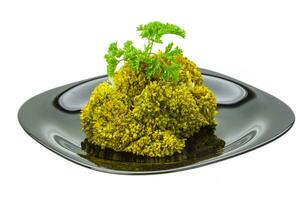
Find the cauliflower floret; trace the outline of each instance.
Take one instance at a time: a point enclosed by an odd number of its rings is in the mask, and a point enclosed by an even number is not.
[[[203,84],[203,80],[202,77],[201,72],[196,64],[188,59],[188,58],[182,56],[178,56],[177,58],[177,62],[180,63],[181,67],[180,68],[180,78],[179,82],[184,83],[190,86],[201,85]]]
[[[149,82],[149,81],[144,73],[141,73],[137,71],[132,70],[128,65],[129,64],[124,64],[120,69],[120,70],[115,73],[112,80],[113,80],[113,87],[118,91],[124,94],[128,94],[129,100],[130,102],[135,96],[140,94]]]
[[[177,84],[162,81],[158,82],[154,81],[147,86],[140,95],[136,96],[134,100],[134,107],[132,111],[135,118],[145,125],[153,131],[157,130],[167,130],[171,131],[179,138],[187,138],[191,136],[202,127],[215,124],[212,120],[215,114],[214,110],[216,107],[214,96],[209,94],[205,86],[200,86],[190,87],[185,84]],[[207,93],[203,93],[203,91],[207,91]]]

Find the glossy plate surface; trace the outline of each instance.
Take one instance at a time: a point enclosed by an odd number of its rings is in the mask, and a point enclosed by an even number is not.
[[[208,130],[203,130],[207,136],[205,139],[195,138],[188,143],[185,152],[170,157],[162,158],[151,158],[136,156],[126,153],[121,153],[110,150],[103,151],[96,148],[85,143],[85,135],[81,130],[79,112],[81,108],[88,100],[92,90],[98,84],[106,79],[106,76],[98,77],[66,85],[47,91],[32,98],[23,104],[19,111],[18,116],[19,121],[24,130],[33,138],[47,148],[60,155],[76,163],[96,170],[110,173],[125,174],[148,174],[169,172],[193,168],[209,164],[247,152],[270,142],[287,132],[293,125],[295,118],[291,109],[284,103],[278,99],[262,91],[242,82],[221,74],[207,70],[201,69],[205,83],[214,91],[217,99],[219,113],[216,118],[219,123],[215,130]],[[221,145],[224,140],[226,146],[222,149]],[[208,134],[212,131],[214,131],[214,134]]]

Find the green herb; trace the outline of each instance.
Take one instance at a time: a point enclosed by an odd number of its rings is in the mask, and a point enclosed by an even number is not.
[[[146,75],[148,79],[178,80],[179,76],[180,64],[176,60],[177,57],[182,55],[182,50],[178,47],[173,48],[173,43],[170,43],[166,46],[164,52],[160,51],[157,53],[153,53],[152,51],[154,43],[163,43],[161,39],[163,35],[168,34],[172,34],[180,36],[184,38],[185,36],[185,31],[179,27],[173,24],[157,22],[151,22],[144,25],[137,26],[137,31],[140,31],[140,36],[147,39],[147,44],[145,45],[143,50],[138,49],[134,46],[132,41],[129,40],[124,43],[123,48],[119,48],[116,42],[111,43],[109,46],[108,51],[105,57],[107,64],[107,73],[110,79],[114,74],[118,64],[122,61],[126,62],[130,66],[132,70],[138,71],[142,69]],[[145,66],[142,68],[141,66]]]

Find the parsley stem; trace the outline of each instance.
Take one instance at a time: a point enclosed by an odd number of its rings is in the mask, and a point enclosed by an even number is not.
[[[149,55],[152,51],[153,45],[153,41],[150,42]]]

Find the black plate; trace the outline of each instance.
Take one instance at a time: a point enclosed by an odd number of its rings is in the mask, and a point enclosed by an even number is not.
[[[94,146],[88,144],[85,140],[85,135],[81,130],[79,115],[79,110],[87,101],[93,88],[102,81],[106,80],[106,76],[98,77],[65,85],[45,92],[32,98],[23,104],[19,111],[18,116],[19,121],[24,130],[33,138],[47,148],[69,160],[86,167],[103,172],[122,174],[147,174],[171,172],[193,168],[202,166],[226,159],[247,152],[270,142],[281,136],[291,128],[295,119],[293,112],[287,105],[278,99],[262,91],[242,82],[221,74],[207,70],[201,69],[206,84],[213,90],[217,98],[218,108],[219,113],[216,117],[218,124],[215,130],[209,129],[203,129],[207,137],[203,138],[194,138],[188,142],[186,151],[181,154],[175,154],[174,156],[162,158],[151,158],[132,155],[128,153],[122,153],[111,150],[107,150],[103,151]],[[214,134],[210,133],[214,130]]]

